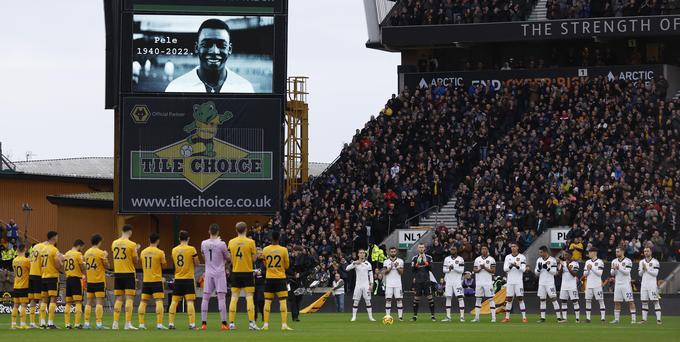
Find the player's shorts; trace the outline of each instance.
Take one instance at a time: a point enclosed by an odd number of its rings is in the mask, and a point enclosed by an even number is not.
[[[42,278],[42,297],[54,297],[58,296],[58,288],[59,290],[58,278]]]
[[[658,292],[658,288],[654,287],[655,288],[642,288],[640,292],[640,300],[643,301],[658,301],[659,299]]]
[[[88,299],[97,298],[105,298],[106,293],[105,292],[105,284],[106,283],[103,282],[99,283],[87,283],[86,287],[87,297]]]
[[[12,296],[14,303],[25,304],[23,303],[28,303],[29,299],[29,288],[25,288],[21,289],[14,289],[12,293]]]
[[[81,278],[77,277],[68,277],[66,281],[65,298],[66,302],[77,301],[82,301],[83,297],[83,292]]]
[[[603,300],[603,289],[602,287],[599,287],[595,288],[588,288],[586,289],[585,298],[587,300],[595,299],[596,300]]]
[[[29,289],[28,287],[29,295],[29,299],[40,299],[42,296],[42,280],[41,276],[31,275],[29,277]]]
[[[579,295],[578,290],[574,289],[560,289],[559,299],[563,301],[567,300],[571,300],[574,301],[579,299]]]
[[[463,288],[461,283],[454,283],[452,284],[446,283],[445,287],[444,296],[447,297],[454,297],[452,296],[458,297],[462,297],[464,294]]]
[[[253,293],[255,289],[254,286],[254,281],[253,274],[249,272],[232,272],[230,281],[232,289],[245,290],[246,293]]]
[[[415,296],[430,296],[432,293],[432,283],[430,282],[416,282],[414,285]]]
[[[128,295],[133,296],[136,294],[136,281],[134,273],[114,273],[114,296]]]
[[[385,298],[388,299],[394,298],[397,299],[403,299],[403,291],[402,287],[386,287],[385,290]]]
[[[285,299],[288,295],[288,289],[286,279],[265,279],[265,283],[264,296],[265,299],[273,299],[275,294],[279,299]]]
[[[475,290],[475,297],[479,297],[490,298],[494,296],[493,284],[477,284]]]
[[[524,291],[523,284],[507,284],[506,287],[506,296],[509,297],[523,297],[524,295]]]
[[[222,293],[227,293],[228,291],[227,283],[226,274],[219,274],[217,275],[205,276],[204,281],[204,293],[212,294],[213,292]]]
[[[369,287],[355,287],[353,295],[353,299],[354,301],[358,301],[363,297],[365,301],[371,299],[371,293],[368,288]]]
[[[633,294],[632,289],[630,285],[620,285],[616,284],[614,290],[614,302],[629,302],[633,301]]]
[[[163,283],[159,281],[160,282],[143,282],[142,286],[141,299],[146,300],[151,298],[158,299],[162,299],[165,297]]]
[[[547,298],[553,299],[557,297],[556,289],[554,285],[539,285],[537,294],[539,298],[543,300]]]
[[[174,283],[173,292],[172,297],[183,297],[188,300],[193,300],[196,298],[195,283],[193,279],[176,279]]]

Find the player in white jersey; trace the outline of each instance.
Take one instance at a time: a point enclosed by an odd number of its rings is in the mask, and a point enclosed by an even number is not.
[[[642,303],[642,319],[639,323],[643,324],[647,321],[649,302],[653,302],[657,321],[657,324],[661,324],[661,307],[659,301],[657,279],[660,267],[659,261],[652,257],[652,252],[650,247],[645,247],[643,251],[644,259],[640,260],[638,272],[641,277],[641,282],[640,299]]]
[[[496,262],[494,258],[489,255],[489,251],[487,246],[481,246],[481,255],[474,260],[473,271],[475,274],[475,281],[476,285],[475,294],[476,299],[475,304],[475,319],[471,322],[479,322],[482,300],[485,299],[489,299],[490,304],[491,320],[492,323],[496,321],[496,310],[495,303],[493,300],[494,293],[493,286],[493,276],[496,271]]]
[[[547,246],[541,246],[539,249],[539,253],[540,257],[537,260],[534,271],[539,278],[538,291],[538,296],[540,300],[540,318],[539,323],[545,322],[546,316],[547,299],[549,298],[551,301],[556,314],[558,323],[564,322],[562,321],[560,313],[560,306],[558,302],[554,277],[557,272],[557,262],[549,253]]]
[[[346,267],[346,271],[354,270],[356,274],[356,281],[353,296],[353,313],[351,321],[356,321],[356,316],[361,298],[363,298],[365,302],[366,308],[370,321],[375,321],[372,315],[371,298],[373,279],[373,272],[371,264],[366,259],[366,252],[364,249],[360,249],[358,253],[358,259]]]
[[[592,300],[594,299],[598,301],[601,315],[601,321],[605,322],[606,309],[603,296],[602,279],[602,275],[604,271],[604,261],[598,258],[597,254],[598,250],[594,247],[589,249],[589,260],[587,260],[585,264],[584,277],[586,281],[586,291],[585,295],[586,303],[586,322],[591,323],[591,316]]]
[[[611,275],[615,277],[614,298],[614,320],[609,323],[616,324],[620,322],[620,317],[622,302],[628,302],[631,315],[631,323],[636,323],[636,309],[634,301],[631,283],[632,261],[624,255],[623,248],[619,247],[616,250],[616,259],[613,260],[611,264]]]
[[[575,315],[575,319],[576,323],[580,323],[580,311],[578,287],[577,283],[578,277],[578,272],[580,267],[579,263],[573,260],[571,253],[567,250],[565,250],[558,266],[558,272],[560,272],[562,276],[561,287],[559,297],[562,309],[562,319],[567,321],[568,301],[572,301],[573,308]]]
[[[385,286],[385,298],[386,302],[385,305],[386,315],[390,316],[391,312],[392,298],[396,299],[397,308],[399,320],[403,322],[403,294],[402,281],[401,277],[404,269],[404,261],[397,257],[397,250],[394,246],[389,249],[389,258],[383,262],[383,271]]]
[[[444,293],[446,300],[446,318],[441,321],[446,322],[451,321],[451,314],[452,298],[455,294],[458,300],[458,305],[460,316],[460,321],[465,322],[464,314],[465,310],[464,295],[462,284],[462,278],[464,271],[464,259],[457,255],[457,246],[450,246],[450,256],[446,257],[443,264],[443,271],[445,275],[445,293]]]
[[[511,254],[506,255],[503,268],[507,275],[506,292],[505,318],[501,321],[504,323],[510,322],[510,315],[514,298],[517,298],[522,316],[523,323],[527,323],[525,303],[523,299],[524,290],[523,285],[523,276],[526,271],[526,258],[523,254],[519,253],[519,246],[514,242],[510,243],[511,250]]]

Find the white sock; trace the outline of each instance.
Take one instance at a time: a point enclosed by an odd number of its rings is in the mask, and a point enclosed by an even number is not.
[[[606,313],[606,309],[604,300],[602,299],[603,300],[599,300],[599,304],[601,315],[601,320],[605,320]]]
[[[398,302],[397,300],[397,310],[399,318],[402,318],[403,316],[403,305],[400,299]]]
[[[506,310],[505,318],[508,319],[509,319],[511,310],[512,310],[512,302],[506,302],[505,312]]]
[[[446,317],[450,319],[451,313],[452,297],[446,297],[446,306],[445,304],[446,310]]]
[[[390,316],[391,310],[391,300],[387,300],[385,306],[386,316]]]
[[[523,319],[526,319],[526,309],[524,300],[522,300],[519,302],[519,306],[522,316]]]
[[[589,320],[591,319],[591,304],[592,306],[591,300],[586,300],[586,319]]]
[[[580,319],[580,306],[578,301],[574,301],[573,303],[573,307],[575,315],[576,320],[579,321]]]
[[[545,319],[546,317],[546,302],[543,300],[541,300],[540,303],[540,317],[541,319]]]
[[[567,319],[567,315],[568,307],[566,302],[563,302],[561,305],[562,318],[566,320]]]
[[[560,319],[561,317],[560,309],[560,305],[557,300],[553,300],[552,302],[555,313],[556,313],[557,319]]]
[[[356,318],[357,313],[358,309],[357,307],[353,307],[352,312],[352,317],[355,318]]]
[[[465,303],[463,298],[462,297],[458,299],[459,305],[460,317],[463,318],[464,318],[465,312]]]
[[[617,321],[619,321],[620,317],[620,310],[616,310],[615,308],[614,313],[614,319]]]
[[[631,320],[632,322],[636,322],[636,312],[637,311],[633,310],[631,312]]]
[[[642,320],[645,321],[647,320],[648,316],[648,303],[643,301],[641,309],[642,313]]]
[[[654,305],[655,311],[655,313],[657,321],[661,321],[661,308],[660,303],[659,301],[655,301]]]
[[[374,317],[372,315],[372,309],[371,307],[367,307],[367,311],[369,318],[370,318]]]
[[[475,319],[479,319],[481,308],[481,303],[482,301],[480,297],[478,297],[476,298],[475,307]]]
[[[495,303],[493,299],[494,298],[490,298],[490,309],[492,320],[493,321],[497,320],[496,319],[496,308]]]

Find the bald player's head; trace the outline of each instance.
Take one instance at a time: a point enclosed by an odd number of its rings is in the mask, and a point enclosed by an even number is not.
[[[244,222],[238,222],[235,227],[238,234],[240,235],[244,235],[247,229],[247,224]]]

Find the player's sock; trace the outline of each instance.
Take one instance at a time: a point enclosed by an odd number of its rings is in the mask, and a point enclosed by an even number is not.
[[[238,294],[234,295],[233,292],[230,300],[229,311],[229,321],[230,323],[234,323],[235,318],[236,314],[236,310],[238,301]]]
[[[29,304],[29,320],[31,325],[34,325],[35,323],[35,305],[33,305]]]
[[[359,302],[360,301],[357,300],[353,301],[352,314],[353,319],[355,319],[357,314]]]
[[[401,300],[398,300],[397,303],[397,307],[398,317],[401,318],[403,317],[403,304]]]
[[[158,300],[157,299],[155,308],[156,316],[156,322],[157,326],[162,325],[163,321],[164,309],[163,301],[162,300]]]
[[[47,311],[47,303],[41,302],[39,308],[39,314],[40,324],[44,326],[45,322]]]
[[[92,309],[90,304],[88,303],[89,304],[85,305],[83,318],[85,325],[89,325],[90,323],[91,309]]]
[[[56,313],[56,303],[51,302],[48,307],[48,323],[51,322],[53,323],[49,325],[53,325],[55,313]]]
[[[282,298],[284,299],[279,299],[280,310],[281,318],[282,325],[287,325],[287,302],[286,298]]]
[[[655,313],[657,321],[661,321],[661,308],[660,303],[659,301],[655,301],[654,304]]]
[[[616,310],[615,308],[614,313],[614,319],[617,321],[619,321],[620,317],[620,314],[621,310]]]
[[[556,314],[556,316],[558,320],[561,319],[560,305],[557,300],[553,300],[552,303],[554,310]]]
[[[435,306],[434,299],[429,297],[428,302],[431,314],[431,316],[434,316],[435,314]]]
[[[505,318],[508,319],[510,318],[510,314],[512,309],[512,302],[510,301],[506,301],[505,312]]]
[[[519,301],[519,306],[521,314],[523,319],[526,319],[526,308],[524,300],[520,300],[522,301]]]
[[[70,324],[71,319],[70,318],[71,314],[70,305],[71,307],[70,303],[66,303],[65,307],[64,308],[64,320],[65,326],[69,326]]]
[[[482,302],[480,297],[477,297],[475,303],[475,320],[478,320],[480,315],[481,308],[481,304]]]
[[[591,308],[592,304],[591,300],[586,300],[586,319],[589,320],[591,319]]]
[[[463,318],[465,313],[465,303],[463,297],[459,297],[458,300],[459,309],[460,313],[460,317]]]
[[[131,322],[132,321],[133,309],[134,302],[132,298],[127,298],[125,301],[125,320],[126,324]]]
[[[446,317],[449,318],[451,317],[451,312],[452,298],[450,297],[446,297],[445,309],[446,311]]]
[[[74,321],[75,326],[79,326],[81,323],[82,309],[82,305],[81,303],[77,303],[73,305],[75,306],[74,318],[75,316]]]
[[[580,319],[580,305],[578,301],[579,300],[574,300],[573,303],[573,307],[575,315],[576,320],[579,321]],[[565,318],[566,320],[566,317]]]
[[[24,304],[20,304],[18,308],[19,319],[21,327],[22,326],[24,326],[26,322],[25,317],[26,319],[26,307]]]
[[[174,325],[175,317],[178,304],[178,299],[176,299],[173,295],[173,298],[170,305],[168,313],[169,319],[169,325]]]
[[[118,322],[120,317],[121,310],[123,305],[123,301],[121,300],[116,300],[114,304],[113,320],[114,322]]]
[[[386,316],[390,316],[391,310],[391,300],[386,300],[385,306]]]
[[[370,299],[365,299],[365,303],[367,312],[368,315],[371,320],[373,319],[372,312],[372,308]]]
[[[547,304],[546,306],[546,301],[542,300],[540,302],[540,317],[541,319],[545,319],[546,317],[546,310]]]
[[[246,296],[247,312],[249,322],[250,321],[254,321],[255,314],[255,310],[254,299],[252,295],[248,296]]]
[[[192,300],[188,300],[190,301],[186,301],[186,307],[190,326],[195,326],[195,320],[196,318],[194,301]]]
[[[208,310],[210,297],[210,293],[204,292],[202,297],[201,308],[201,318],[202,322],[207,322]],[[219,294],[218,292],[218,296],[219,298]]]
[[[14,327],[16,326],[16,322],[18,314],[18,308],[14,307],[12,307],[11,314],[11,326]]]
[[[413,302],[413,308],[414,316],[416,316],[418,315],[419,305],[419,300],[417,297]]]
[[[269,299],[265,299],[264,307],[263,312],[263,322],[266,324],[270,323],[269,322],[272,301]]]
[[[145,315],[147,307],[147,305],[146,301],[140,301],[140,303],[138,307],[138,324],[141,325],[145,325]]]
[[[561,304],[562,316],[562,318],[566,320],[567,318],[567,316],[568,306],[566,301]]]
[[[490,309],[492,320],[493,321],[497,320],[496,319],[496,308],[495,301],[491,298],[487,299],[490,301]]]
[[[601,315],[601,320],[605,320],[606,310],[604,299],[600,299],[602,300],[599,300],[599,304]]]
[[[646,321],[648,317],[648,303],[646,302],[642,302],[642,308],[641,306],[642,316],[642,321]]]
[[[227,319],[227,313],[226,298],[226,294],[222,293],[217,293],[218,302],[218,306],[220,313],[221,321],[226,323]]]
[[[631,311],[631,320],[632,322],[636,322],[636,310],[634,309],[632,310]]]
[[[96,323],[97,325],[101,325],[103,322],[103,312],[104,314],[103,305],[101,304],[96,304],[95,309],[95,315]]]

